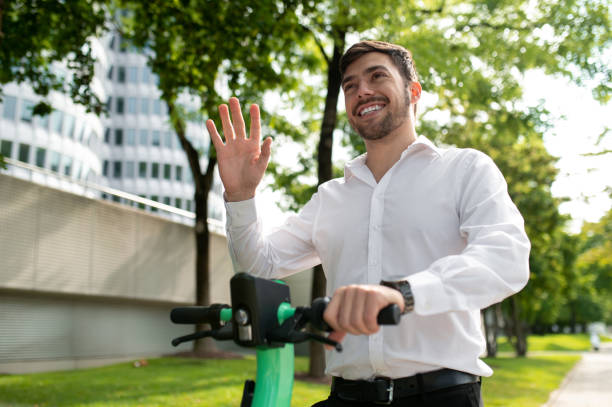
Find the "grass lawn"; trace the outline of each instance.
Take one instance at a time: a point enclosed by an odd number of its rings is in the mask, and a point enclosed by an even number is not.
[[[549,335],[532,335],[528,336],[528,352],[547,351],[587,351],[591,349],[589,337],[587,334],[551,334]],[[512,347],[505,337],[498,338],[498,350],[501,352],[512,352],[514,351]],[[603,336],[601,341],[604,341]]]
[[[128,362],[105,367],[63,372],[0,376],[0,407],[46,406],[85,406],[89,407],[104,406],[128,407],[137,406],[193,406],[238,407],[244,380],[255,376],[255,361],[253,357],[240,360],[208,360],[165,358],[150,360],[148,366],[136,368]],[[494,377],[484,379],[483,392],[486,406],[538,407],[547,400],[549,393],[559,385],[562,379],[579,357],[575,355],[534,356],[526,359],[502,358],[485,360],[495,371]],[[297,407],[308,406],[328,395],[328,386],[297,381],[294,387],[292,405]],[[306,371],[308,362],[307,358],[296,358],[296,371]]]

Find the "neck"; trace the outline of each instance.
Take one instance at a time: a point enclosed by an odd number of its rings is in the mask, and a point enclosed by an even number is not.
[[[416,132],[414,126],[408,125],[399,128],[381,139],[375,140],[365,140],[366,150],[367,151],[366,164],[372,173],[377,183],[386,173],[400,158],[403,151],[416,140]]]

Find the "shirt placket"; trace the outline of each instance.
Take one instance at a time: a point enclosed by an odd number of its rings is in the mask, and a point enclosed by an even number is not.
[[[378,183],[374,189],[371,199],[370,208],[368,251],[368,284],[379,284],[382,276],[382,226],[384,211],[384,195],[390,177],[383,177],[380,183]],[[380,372],[385,370],[383,352],[383,327],[378,332],[368,337],[369,351],[371,365],[374,370]]]

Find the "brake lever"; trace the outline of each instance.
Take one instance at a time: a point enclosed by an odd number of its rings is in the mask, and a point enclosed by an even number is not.
[[[315,340],[334,347],[337,351],[342,352],[342,345],[339,343],[326,337],[311,332],[301,331],[307,321],[308,317],[303,317],[303,313],[296,310],[296,313],[291,317],[285,320],[281,326],[268,332],[266,338],[268,342],[297,343],[309,340]]]
[[[212,337],[218,340],[228,340],[233,339],[233,332],[231,323],[227,323],[227,324],[217,329],[196,332],[188,335],[183,336],[173,339],[171,343],[175,347],[182,343],[203,338],[208,337]]]

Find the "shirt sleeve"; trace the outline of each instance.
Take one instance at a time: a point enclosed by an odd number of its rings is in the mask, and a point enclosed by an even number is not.
[[[246,272],[262,278],[282,278],[292,274],[315,266],[321,262],[313,244],[313,228],[319,205],[318,195],[316,193],[297,215],[290,216],[283,225],[272,230],[264,236],[262,232],[262,224],[258,215],[254,198],[246,201],[236,202],[226,202],[227,219],[226,228],[230,254],[236,272]]]
[[[466,241],[466,246],[460,254],[447,256],[434,261],[428,268],[407,278],[411,285],[415,302],[414,312],[418,315],[430,315],[454,311],[483,309],[521,290],[526,284],[529,278],[529,261],[530,243],[524,229],[524,220],[508,194],[507,187],[504,177],[491,159],[482,153],[474,152],[467,161],[456,188],[455,195],[460,224],[460,233]]]

